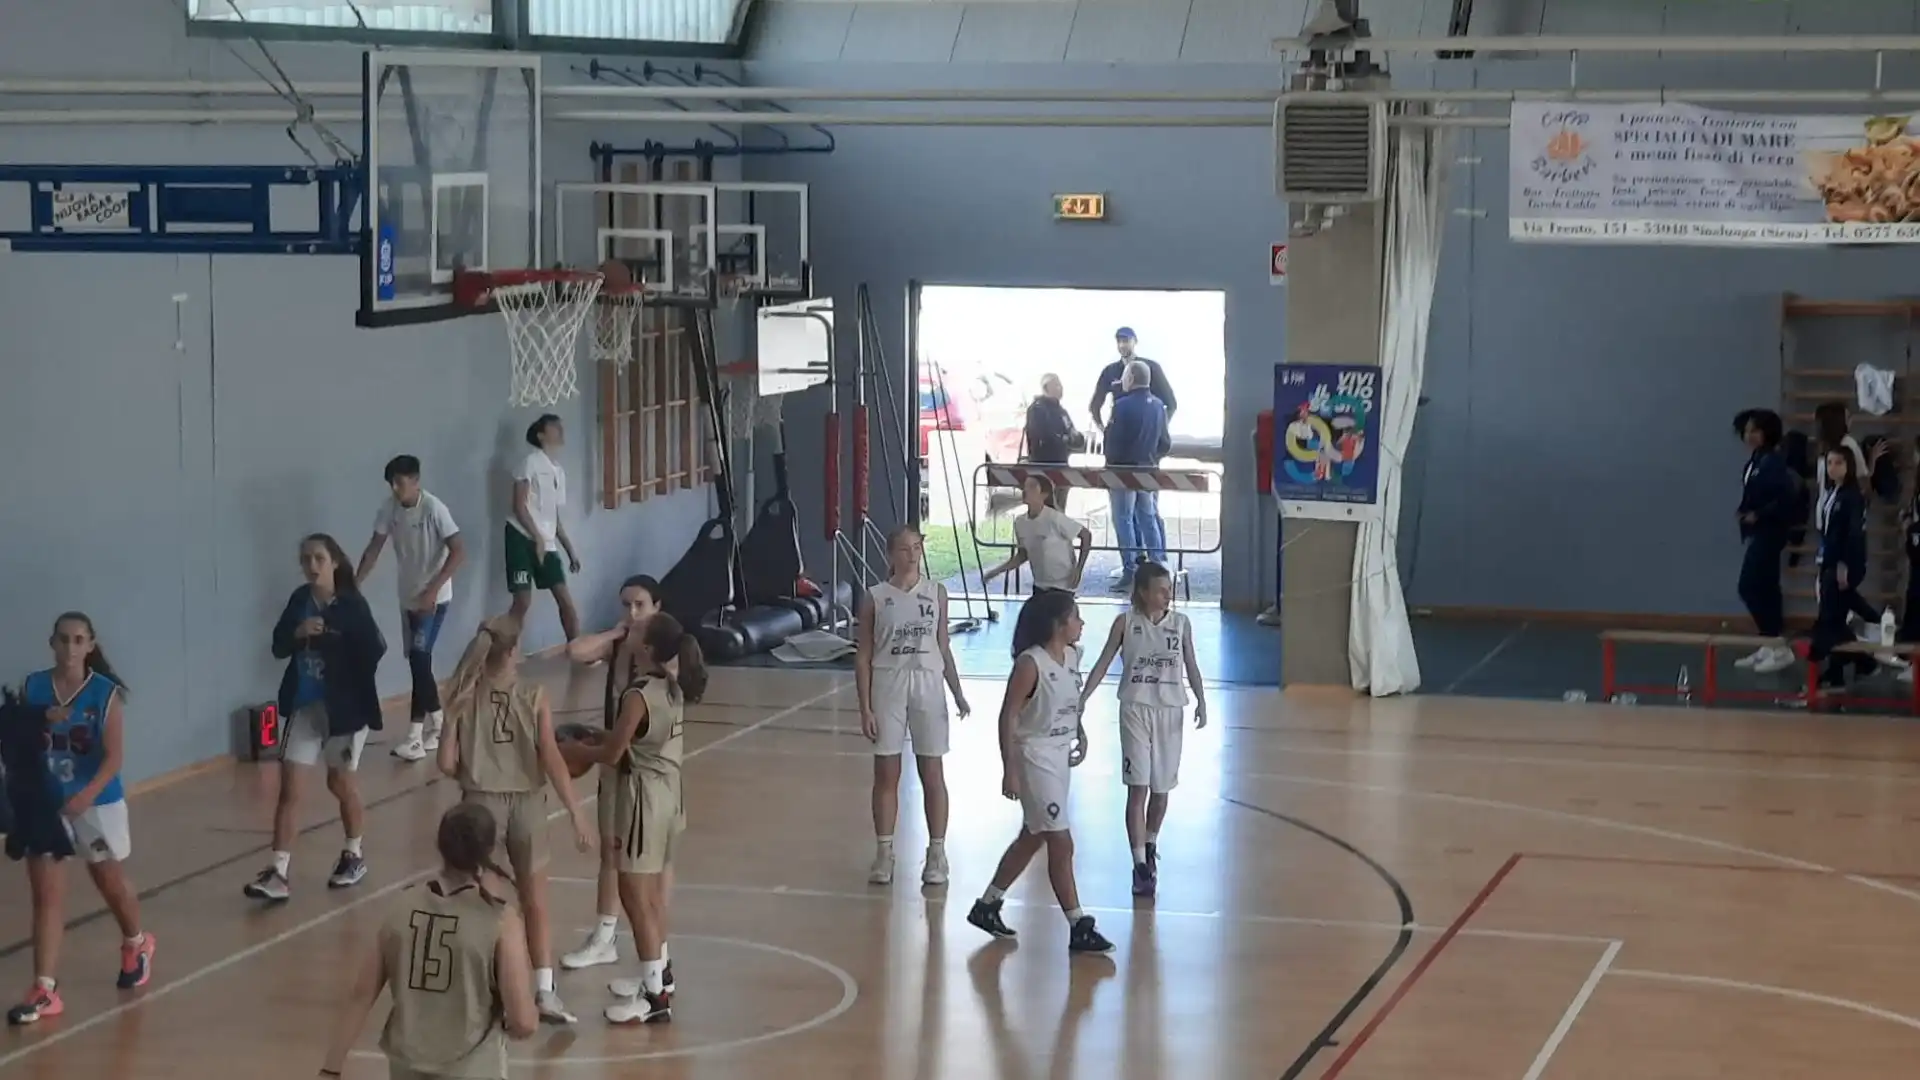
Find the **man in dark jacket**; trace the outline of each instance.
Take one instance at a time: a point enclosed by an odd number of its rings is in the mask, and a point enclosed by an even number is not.
[[[1115,396],[1104,449],[1107,466],[1148,470],[1156,466],[1170,448],[1166,405],[1150,390],[1151,372],[1144,361],[1131,361],[1123,371],[1120,395]],[[1132,570],[1144,556],[1164,565],[1167,559],[1164,524],[1157,509],[1157,491],[1110,488],[1110,508],[1117,539],[1122,550],[1123,568],[1117,588],[1129,588]]]
[[[1125,368],[1131,363],[1138,362],[1145,365],[1150,379],[1144,384],[1164,405],[1169,420],[1177,409],[1177,400],[1166,373],[1159,363],[1149,358],[1136,356],[1137,335],[1131,327],[1121,327],[1116,331],[1115,340],[1118,358],[1104,367],[1096,380],[1095,393],[1088,406],[1097,429],[1103,429],[1108,425],[1102,414],[1104,406],[1110,394],[1116,398],[1122,391],[1122,381]]]
[[[1782,671],[1798,663],[1784,638],[1784,600],[1781,585],[1781,559],[1803,506],[1798,481],[1779,452],[1783,431],[1782,419],[1771,410],[1755,409],[1742,412],[1735,419],[1735,428],[1751,453],[1743,471],[1743,487],[1737,515],[1745,550],[1738,581],[1738,592],[1755,623],[1758,635],[1776,640],[1735,663],[1762,674]]]

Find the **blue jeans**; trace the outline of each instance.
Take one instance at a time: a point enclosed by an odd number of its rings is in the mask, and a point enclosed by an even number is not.
[[[1157,507],[1157,491],[1109,490],[1111,517],[1123,560],[1123,572],[1129,576],[1142,555],[1165,566],[1167,558],[1164,524]]]

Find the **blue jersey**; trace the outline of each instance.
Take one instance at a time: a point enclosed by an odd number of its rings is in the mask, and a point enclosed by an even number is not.
[[[325,701],[325,658],[320,651],[310,645],[296,652],[297,679],[292,706],[295,711]],[[314,618],[321,616],[321,609],[309,595],[303,618]]]
[[[29,674],[22,690],[26,704],[45,709],[66,706],[70,714],[61,722],[47,724],[47,767],[67,799],[94,781],[105,758],[104,734],[110,705],[120,686],[102,674],[92,673],[70,700],[61,701],[56,691],[51,669]],[[124,796],[121,779],[117,775],[99,792],[94,805],[104,805],[122,801]]]

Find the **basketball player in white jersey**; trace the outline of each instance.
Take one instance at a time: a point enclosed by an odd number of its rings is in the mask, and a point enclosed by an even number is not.
[[[1020,802],[1025,820],[1020,834],[1005,850],[989,886],[969,911],[968,922],[999,939],[1016,936],[1001,917],[1004,895],[1037,853],[1046,849],[1049,880],[1070,926],[1069,949],[1075,953],[1107,953],[1114,947],[1096,928],[1095,920],[1080,907],[1073,862],[1074,843],[1067,823],[1071,768],[1085,760],[1087,741],[1082,723],[1078,644],[1084,626],[1072,594],[1047,590],[1025,601],[1012,635],[1015,661],[1000,711],[999,740],[1003,763],[1003,796]]]
[[[1137,568],[1129,610],[1117,617],[1082,693],[1082,703],[1091,698],[1117,653],[1123,660],[1118,694],[1124,784],[1127,788],[1126,823],[1133,861],[1133,894],[1152,897],[1157,884],[1158,835],[1166,814],[1169,794],[1177,784],[1181,755],[1184,706],[1188,703],[1187,685],[1192,686],[1196,728],[1206,725],[1207,709],[1188,618],[1171,610],[1174,584],[1166,567],[1148,561]]]
[[[910,741],[923,791],[929,841],[921,878],[925,885],[944,885],[950,876],[945,841],[950,810],[942,759],[949,749],[949,722],[945,689],[950,689],[961,718],[970,713],[950,646],[947,619],[948,601],[943,585],[923,578],[923,540],[917,529],[902,525],[888,536],[889,580],[874,585],[860,604],[855,673],[863,734],[875,745],[871,812],[878,845],[868,882],[882,885],[892,883],[899,786],[904,748]]]
[[[477,803],[462,803],[448,810],[439,823],[437,845],[442,865],[434,876],[403,891],[379,929],[335,1029],[319,1075],[336,1080],[382,990],[390,991],[392,1008],[380,1040],[392,1080],[502,1080],[508,1076],[507,1039],[528,1039],[539,1026],[519,915],[501,898],[488,893],[482,880],[483,871],[506,876],[490,859],[500,832],[491,812]]]

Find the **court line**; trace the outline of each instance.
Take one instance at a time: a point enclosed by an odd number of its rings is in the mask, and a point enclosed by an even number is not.
[[[1608,975],[1616,977],[1670,982],[1760,993],[1857,1012],[1920,1031],[1920,1019],[1854,1000],[1786,987],[1709,976],[1662,972],[1638,969],[1613,969]]]
[[[1765,760],[1839,761],[1885,767],[1891,765],[1920,766],[1920,759],[1900,757],[1890,759],[1884,755],[1808,751],[1790,752],[1749,748],[1730,748],[1637,743],[1614,743],[1590,740],[1532,738],[1515,735],[1475,735],[1407,730],[1390,732],[1406,740],[1478,744],[1554,747],[1616,751],[1750,758]],[[1272,727],[1248,724],[1222,723],[1222,729],[1265,736],[1288,736],[1351,739],[1354,733],[1351,728]],[[1543,705],[1545,701],[1525,701],[1518,704]],[[1920,775],[1906,774],[1905,779],[1920,780]],[[1596,703],[1592,708],[1615,708]]]
[[[1920,893],[1873,877],[1845,872],[1817,863],[1715,839],[1635,823],[1483,798],[1397,787],[1274,773],[1240,773],[1237,777],[1388,794],[1404,798],[1419,798],[1487,809],[1502,810],[1651,836],[1675,842],[1688,843],[1762,859],[1816,873],[1836,875],[1847,881],[1920,903]]]
[[[1351,920],[1252,913],[1186,911],[1162,908],[1110,907],[1083,904],[1083,910],[1095,914],[1197,919],[1315,928],[1392,932],[1408,929],[1417,934],[1440,934],[1448,928],[1417,923],[1403,925],[1385,921]],[[848,892],[784,886],[762,886],[675,882],[674,891],[700,891],[727,894],[882,903],[889,903],[899,898],[894,893],[882,891]],[[1458,932],[1463,937],[1555,944],[1605,945],[1616,939],[1596,935],[1465,927]],[[1050,901],[1028,903],[1009,897],[1004,901],[1009,908],[1053,911],[1056,906]],[[552,884],[597,886],[596,878],[549,877]],[[929,904],[947,904],[946,896],[921,897]]]
[[[0,1056],[0,1070],[126,1013],[234,966],[343,915],[397,892],[430,876],[437,868],[429,867],[348,901],[272,937],[235,952],[165,984],[86,1019],[60,1028],[30,1044]],[[706,751],[756,732],[845,691],[853,684],[846,682],[777,711],[754,723],[686,753],[685,758],[690,759]],[[565,817],[565,809],[559,809],[548,815],[548,821]],[[584,805],[596,796],[590,795],[580,801]]]
[[[1530,623],[1523,621],[1518,627],[1497,643],[1476,662],[1465,669],[1439,693],[1452,695],[1464,681],[1477,674],[1527,631]]]
[[[1598,863],[1706,871],[1796,874],[1811,876],[1857,876],[1889,881],[1920,881],[1920,873],[1912,872],[1883,873],[1879,872],[1839,870],[1817,870],[1805,867],[1785,865],[1764,865],[1603,855],[1598,854],[1526,852],[1527,858],[1549,861]]]
[[[1356,857],[1390,888],[1400,914],[1400,927],[1393,944],[1384,957],[1360,983],[1281,1075],[1281,1080],[1297,1080],[1321,1052],[1336,1045],[1335,1036],[1398,964],[1412,941],[1415,916],[1409,895],[1397,877],[1377,860],[1346,839],[1302,819],[1231,798],[1223,798],[1222,802],[1265,816],[1313,835]]]
[[[1343,1048],[1341,1053],[1321,1076],[1321,1080],[1335,1080],[1419,981],[1519,864],[1523,856],[1515,852],[1499,867],[1434,943],[1430,947],[1389,996],[1382,1006]]]
[[[1537,1055],[1528,1071],[1523,1075],[1523,1080],[1539,1080],[1564,1039],[1570,1031],[1600,982],[1608,973],[1623,944],[1620,940],[1608,945]]]

